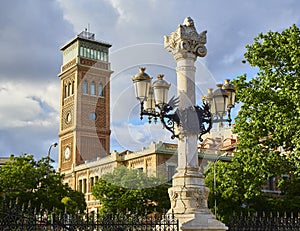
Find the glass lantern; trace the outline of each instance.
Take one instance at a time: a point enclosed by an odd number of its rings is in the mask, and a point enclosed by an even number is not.
[[[164,75],[158,75],[157,78],[157,80],[153,82],[153,89],[154,93],[155,103],[157,105],[161,108],[166,104],[167,104],[168,100],[168,92],[171,85],[164,80],[163,79]]]
[[[233,108],[235,103],[235,89],[234,85],[230,83],[230,79],[225,79],[225,84],[224,82],[223,88],[227,93],[228,97],[227,98],[227,107],[229,108]]]
[[[146,68],[139,68],[140,72],[132,78],[134,85],[136,97],[140,102],[143,102],[147,100],[149,93],[151,82],[152,78],[146,73],[145,72]]]
[[[221,120],[226,114],[227,110],[227,100],[228,96],[225,90],[221,88],[224,86],[221,84],[217,84],[217,88],[218,87],[213,93],[213,105],[215,112],[215,114],[219,116]]]

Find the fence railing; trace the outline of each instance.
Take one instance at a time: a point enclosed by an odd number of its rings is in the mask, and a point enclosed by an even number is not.
[[[0,207],[0,231],[39,231],[43,230],[52,231],[112,231],[145,231],[149,230],[153,231],[157,230],[174,231],[179,231],[179,221],[175,219],[174,214],[164,214],[160,216],[146,214],[135,214],[131,213],[123,214],[107,214],[101,217],[97,214],[93,213],[82,213],[78,214],[60,213],[43,209],[38,210],[33,208],[15,203],[3,201]],[[296,213],[264,213],[253,212],[254,213],[234,214],[231,219],[227,224],[229,231],[300,231],[300,214]]]
[[[229,231],[300,231],[300,213],[294,213],[278,212],[274,213],[270,212],[251,212],[253,213],[247,212],[249,213],[234,214],[231,220],[227,226],[229,227]]]
[[[100,216],[94,213],[75,214],[61,213],[60,214],[42,209],[37,210],[33,208],[18,205],[17,203],[9,203],[3,202],[2,206],[0,209],[0,231],[27,231],[31,230],[72,231],[78,230],[83,231],[125,231],[129,230],[136,231],[153,230],[179,231],[179,225],[178,220],[174,218],[174,214],[164,214],[160,216],[150,216],[147,214],[139,215],[141,214],[108,214],[104,216]]]

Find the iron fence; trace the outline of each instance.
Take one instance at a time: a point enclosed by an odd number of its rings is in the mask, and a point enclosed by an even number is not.
[[[270,212],[269,213],[265,212],[257,213],[259,212],[253,212],[251,213],[249,212],[245,214],[241,213],[242,214],[234,214],[231,220],[227,226],[229,227],[229,231],[300,231],[300,217],[298,213],[285,213],[287,212],[282,213],[278,212],[274,213]]]
[[[49,211],[43,208],[37,209],[28,206],[20,205],[17,203],[3,201],[0,210],[0,231],[40,231],[44,230],[51,231],[149,231],[179,231],[179,221],[175,219],[174,214],[164,214],[160,216],[145,214],[142,215],[134,213],[120,214],[107,214],[101,217],[97,214],[93,213],[84,213],[70,214],[66,212],[62,213],[58,213],[54,211]],[[234,214],[227,225],[230,231],[300,231],[300,213],[266,213],[250,212],[248,213]]]
[[[21,206],[16,203],[5,203],[4,201],[0,210],[0,231],[40,231],[44,230],[51,231],[145,231],[149,230],[154,231],[154,230],[163,231],[161,230],[170,231],[179,231],[179,225],[178,220],[174,218],[174,214],[165,214],[161,216],[150,216],[147,214],[139,215],[141,214],[127,214],[123,215],[119,214],[107,214],[101,217],[97,214],[93,213],[76,214],[60,213],[56,213],[53,211],[48,211],[42,208],[38,210],[30,207],[31,206]]]

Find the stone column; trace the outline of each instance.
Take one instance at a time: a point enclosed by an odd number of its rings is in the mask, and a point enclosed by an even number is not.
[[[220,231],[227,230],[226,226],[215,218],[208,208],[207,202],[209,190],[205,185],[204,176],[200,171],[198,161],[198,148],[197,150],[199,124],[198,123],[197,116],[194,110],[194,105],[196,104],[195,95],[195,75],[196,69],[194,64],[198,56],[204,57],[207,51],[205,46],[206,42],[206,30],[199,34],[197,32],[192,19],[189,17],[184,20],[183,25],[179,25],[176,31],[165,37],[164,45],[167,50],[172,53],[177,64],[176,73],[177,71],[177,84],[179,101],[178,112],[180,118],[181,124],[178,128],[180,133],[178,141],[178,163],[177,172],[173,178],[172,186],[169,190],[169,194],[171,202],[171,207],[179,221],[181,230],[201,230]]]

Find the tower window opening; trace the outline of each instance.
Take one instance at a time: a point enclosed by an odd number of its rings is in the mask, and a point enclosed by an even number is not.
[[[90,49],[91,48],[87,48],[87,58],[90,58],[90,53],[91,55]]]
[[[107,62],[108,60],[108,54],[105,52],[104,51],[104,56],[103,61]]]
[[[72,89],[73,91],[72,86],[72,85],[70,82],[68,85],[68,96],[71,96],[73,93]]]
[[[80,48],[80,56],[84,56],[84,49],[81,45]]]
[[[83,84],[83,94],[88,94],[88,82],[85,80]]]
[[[96,86],[95,82],[92,82],[90,88],[90,94],[92,95],[96,95]]]
[[[98,90],[98,94],[99,96],[103,96],[104,95],[103,92],[103,87],[102,83],[100,84],[99,85]]]
[[[64,98],[67,98],[68,96],[68,85],[65,85],[64,88]]]
[[[90,112],[89,116],[90,120],[96,120],[97,116],[95,112]]]
[[[94,50],[92,49],[90,49],[91,54],[91,58],[94,59]]]
[[[72,81],[72,94],[76,93],[74,91],[75,85],[75,81]]]

